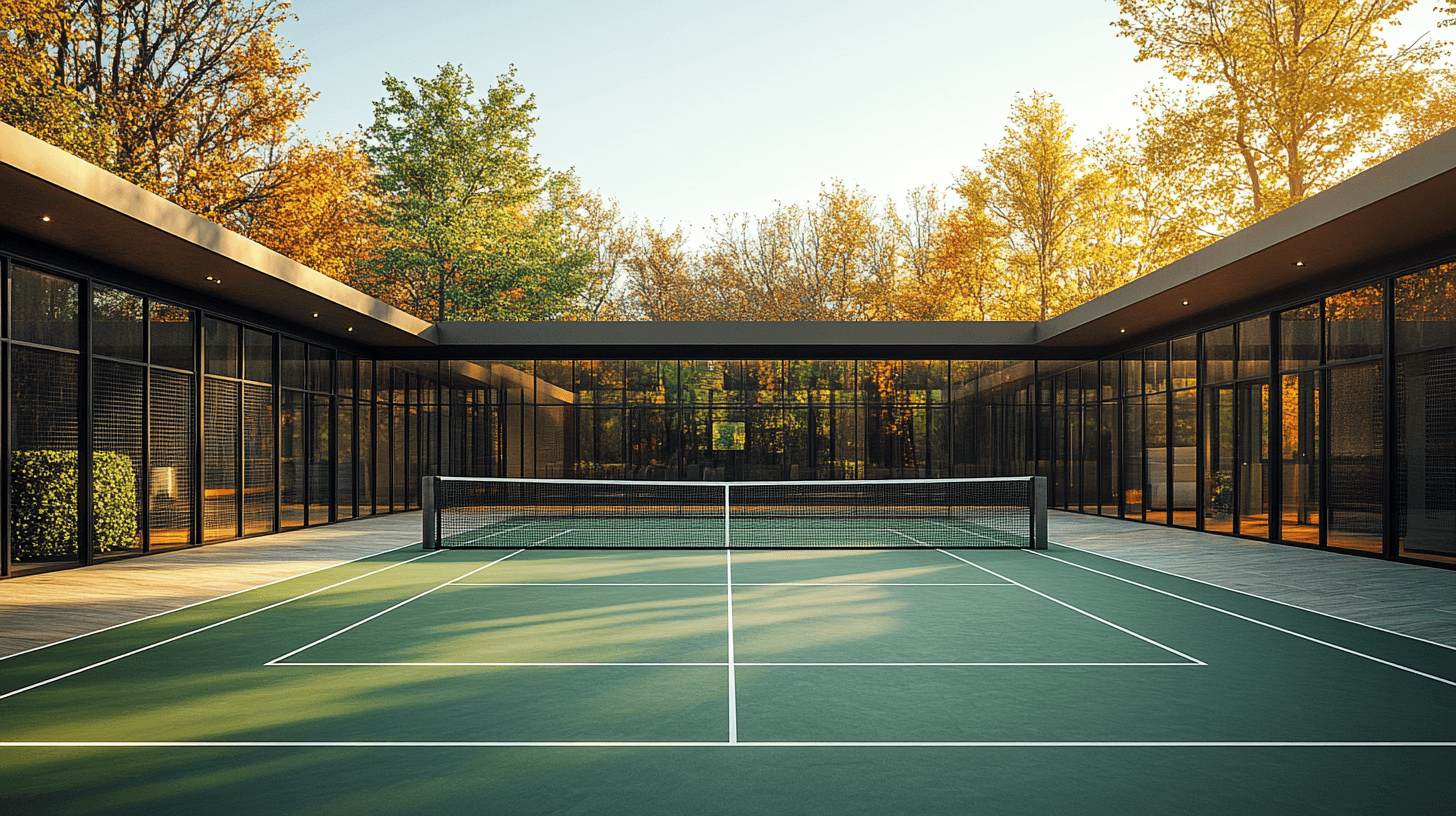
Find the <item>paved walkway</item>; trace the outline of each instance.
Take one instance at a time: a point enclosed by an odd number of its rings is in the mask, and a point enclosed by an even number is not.
[[[1048,521],[1051,541],[1231,589],[1456,647],[1456,571],[1387,561],[1073,513],[1052,512]]]
[[[87,567],[0,580],[0,657],[271,582],[276,581],[419,541],[421,529],[420,513],[415,511],[122,560]]]
[[[419,541],[420,513],[411,512],[67,570],[0,581],[0,656],[13,653]],[[1079,514],[1053,512],[1050,521],[1051,540],[1129,562],[1456,647],[1456,571],[1407,565]]]

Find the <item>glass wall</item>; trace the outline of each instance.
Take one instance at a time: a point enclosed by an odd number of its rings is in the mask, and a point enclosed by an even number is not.
[[[61,270],[0,258],[9,281],[5,297],[7,511],[0,564],[10,574],[416,508],[421,477],[436,474],[664,480],[894,479],[1039,474],[1048,477],[1051,504],[1062,509],[1276,541],[1437,563],[1456,563],[1456,267],[1438,266],[1304,299],[1092,360],[621,360],[389,361],[256,324],[242,315],[215,313]]]

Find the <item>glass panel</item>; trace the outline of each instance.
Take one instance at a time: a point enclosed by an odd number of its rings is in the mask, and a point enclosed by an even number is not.
[[[1140,399],[1123,400],[1123,467],[1122,484],[1127,486],[1124,493],[1124,517],[1131,519],[1142,519],[1144,510],[1144,472],[1143,405]]]
[[[12,270],[11,305],[12,336],[17,340],[69,349],[79,349],[79,283],[19,266],[13,266]]]
[[[1118,360],[1103,360],[1099,362],[1100,376],[1100,393],[1102,399],[1111,399],[1118,396],[1118,375],[1120,366]]]
[[[24,347],[12,347],[11,422],[13,451],[10,462],[11,554],[13,563],[75,562],[80,558],[76,498],[79,403],[78,355]]]
[[[273,365],[274,345],[275,339],[272,335],[250,329],[244,327],[244,378],[251,381],[270,384],[274,383]]]
[[[1168,408],[1164,394],[1146,398],[1144,427],[1145,473],[1144,499],[1146,504],[1146,520],[1153,523],[1168,524],[1168,514],[1170,509],[1168,457]]]
[[[1284,375],[1282,379],[1282,420],[1281,424],[1282,470],[1281,540],[1316,545],[1320,543],[1320,448],[1319,429],[1321,372],[1308,371],[1297,374]]]
[[[204,407],[204,541],[227,540],[238,537],[239,509],[238,456],[241,402],[240,383],[208,378],[205,382]]]
[[[1197,391],[1192,389],[1173,392],[1172,420],[1170,424],[1170,438],[1172,449],[1171,489],[1173,524],[1184,527],[1194,528],[1197,522],[1197,491],[1198,487],[1197,468]]]
[[[1204,382],[1208,384],[1230,381],[1234,378],[1234,331],[1232,326],[1222,328],[1205,333],[1203,339]]]
[[[1204,390],[1205,412],[1204,435],[1206,472],[1203,484],[1204,530],[1232,533],[1233,526],[1235,457],[1234,452],[1235,431],[1234,388],[1227,387]]]
[[[139,524],[142,498],[145,367],[106,360],[96,360],[94,371],[94,479],[95,551],[99,557],[107,553],[139,550],[142,542]],[[137,318],[140,326],[140,305],[138,301]]]
[[[191,544],[194,506],[195,404],[194,375],[154,368],[150,372],[150,469],[147,480],[149,519],[148,546],[150,551]],[[153,352],[155,360],[157,326],[153,323]]]
[[[361,360],[359,363],[359,396],[361,400],[370,401],[374,398],[374,388],[373,384],[374,370],[374,365],[372,360]]]
[[[1172,388],[1177,389],[1193,388],[1197,386],[1198,359],[1197,352],[1197,336],[1191,335],[1171,342],[1171,350],[1172,364],[1170,373]]]
[[[1456,562],[1456,469],[1456,350],[1448,349],[1400,358],[1397,364],[1397,478],[1400,553],[1409,557]]]
[[[372,448],[374,427],[372,403],[360,401],[357,405],[356,415],[357,445],[356,466],[357,502],[360,515],[372,515],[374,510],[373,505],[374,453]],[[451,443],[462,449],[468,449],[469,440],[464,427],[451,431],[449,438]],[[453,471],[445,475],[468,475],[468,470],[458,467]]]
[[[1263,382],[1240,383],[1237,389],[1238,411],[1237,443],[1239,462],[1237,483],[1239,523],[1238,533],[1243,536],[1268,538],[1269,474],[1268,420],[1269,386]]]
[[[333,350],[315,346],[309,346],[308,350],[309,358],[309,381],[308,388],[313,391],[324,393],[333,393]]]
[[[336,393],[341,396],[353,397],[355,388],[355,375],[356,361],[352,358],[340,357],[337,362],[336,389]]]
[[[152,302],[150,309],[150,359],[152,364],[187,371],[195,370],[193,320],[195,315],[191,310],[162,303]]]
[[[1329,363],[1380,355],[1383,350],[1382,330],[1383,326],[1382,286],[1375,285],[1326,298],[1327,354]]]
[[[286,390],[281,393],[281,430],[279,438],[279,455],[280,527],[284,529],[304,526],[305,521],[305,488],[307,480],[306,437],[306,395],[298,391]],[[285,365],[285,379],[288,370]]]
[[[336,520],[354,518],[354,428],[355,414],[352,400],[341,399],[337,408],[337,475],[335,499]]]
[[[1099,448],[1101,459],[1099,463],[1099,498],[1101,514],[1107,516],[1117,516],[1120,498],[1119,483],[1121,456],[1121,424],[1119,406],[1117,402],[1105,402],[1101,404],[1100,419],[1100,433]]]
[[[306,345],[300,341],[284,337],[280,339],[281,376],[281,383],[285,388],[302,389],[307,387]]]
[[[1380,364],[1372,362],[1329,369],[1329,453],[1327,491],[1328,515],[1327,544],[1332,547],[1382,552],[1382,526],[1383,390]]]
[[[1319,366],[1321,361],[1320,303],[1315,303],[1304,307],[1284,312],[1280,315],[1280,361],[1281,371],[1290,371]]]
[[[1269,371],[1269,321],[1266,316],[1238,323],[1238,377],[1243,378],[1267,376]]]
[[[209,317],[203,317],[203,332],[205,371],[208,374],[235,378],[241,376],[240,329],[238,325],[222,321]]]
[[[244,384],[244,417],[243,436],[244,458],[244,535],[272,532],[275,528],[274,475],[275,428],[274,389],[269,386]]]
[[[1123,360],[1122,392],[1124,396],[1134,396],[1142,393],[1143,374],[1142,370],[1143,364],[1142,351],[1124,353]]]
[[[331,477],[331,464],[332,451],[330,426],[332,398],[324,396],[312,396],[311,401],[309,467],[308,519],[310,524],[323,524],[330,520],[330,508],[333,502],[333,489]]]
[[[1442,347],[1456,344],[1456,264],[1446,264],[1423,272],[1398,278],[1394,281],[1395,317],[1395,350],[1399,353]]]
[[[1159,393],[1167,390],[1168,384],[1168,344],[1160,343],[1145,348],[1145,361],[1143,373],[1144,393]]]
[[[92,343],[95,354],[145,362],[144,326],[144,303],[141,297],[130,293],[97,285],[93,293],[93,334]]]

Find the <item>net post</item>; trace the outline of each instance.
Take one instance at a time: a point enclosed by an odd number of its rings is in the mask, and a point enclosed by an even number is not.
[[[1048,522],[1047,503],[1048,485],[1047,478],[1043,476],[1031,477],[1031,499],[1032,549],[1046,550],[1048,545]]]
[[[437,533],[437,519],[435,497],[435,487],[438,477],[432,476],[427,476],[422,479],[421,501],[422,513],[422,548],[426,550],[440,549]]]

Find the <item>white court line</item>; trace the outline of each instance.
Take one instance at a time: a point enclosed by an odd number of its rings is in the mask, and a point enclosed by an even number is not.
[[[320,567],[290,576],[238,590],[226,594],[145,616],[30,648],[0,657],[2,661],[115,629],[217,601],[319,572],[421,544],[421,541],[410,543]]]
[[[1415,635],[1397,631],[1284,601],[1259,595],[1243,590],[1223,586],[1207,581],[1130,561],[1103,553],[1055,541],[1050,543],[1080,552],[1120,563],[1126,564],[1170,576],[1277,604],[1329,618],[1446,649],[1456,652],[1456,646],[1435,641]]]
[[[1055,561],[1145,589],[1226,615],[1352,655],[1451,686],[1456,686],[1456,681],[1435,675],[1361,652],[1234,612],[1121,577],[1036,551],[1029,551],[1035,554]]]
[[[729,743],[736,743],[738,735],[737,720],[735,651],[734,639],[732,578],[731,565],[731,550],[725,550],[726,560],[727,608],[727,625],[728,639],[727,648],[729,707]]]
[[[574,529],[568,529],[549,536],[533,543],[531,546],[542,544],[560,537],[578,531]]]
[[[401,607],[411,602],[452,584],[456,581],[469,576],[525,551],[524,549],[519,549],[511,553],[470,571],[459,577],[438,585],[365,618],[304,646],[287,653],[264,664],[265,665],[275,665],[280,661],[320,644],[341,634]]]
[[[945,587],[984,587],[1017,586],[1009,583],[919,583],[915,582],[889,583],[813,582],[774,582],[770,583],[737,583],[732,585],[739,587],[892,587],[918,586]],[[520,587],[528,586],[561,587],[579,586],[584,587],[647,587],[654,586],[677,587],[726,587],[725,583],[611,583],[565,582],[556,583],[544,582],[501,582],[497,583],[475,582],[460,582],[455,585],[479,587],[503,586]]]
[[[1182,652],[1167,646],[1145,636],[1118,625],[1084,610],[1032,588],[998,573],[945,550],[941,549],[942,553],[1025,589],[1037,595],[1132,636],[1185,659],[1196,665],[1203,666],[1207,664]]]
[[[532,521],[521,525],[498,531],[485,535],[472,538],[463,544],[457,544],[453,546],[469,546],[488,539],[524,528],[533,524],[542,523],[539,521]],[[445,540],[451,538],[447,536]]]
[[[1449,748],[1456,747],[1456,741],[1109,741],[922,741],[882,742],[860,741],[831,742],[793,741],[778,742],[642,741],[364,741],[153,741],[93,741],[89,742],[0,742],[0,748],[467,748]]]
[[[889,662],[860,663],[812,662],[630,662],[608,663],[570,662],[292,662],[266,664],[275,667],[558,667],[737,667],[741,666],[760,667],[1030,667],[1041,666],[1064,667],[1139,667],[1152,666],[1185,667],[1200,665],[1186,662],[918,662],[893,663]]]
[[[997,539],[983,534],[928,519],[927,520],[929,523],[948,528],[960,532],[995,542]]]
[[[405,564],[443,552],[443,550],[434,550],[406,560],[385,566],[379,569],[317,589],[195,629],[83,667],[32,684],[0,695],[0,700],[79,674],[190,636],[235,621],[356,581]]]

